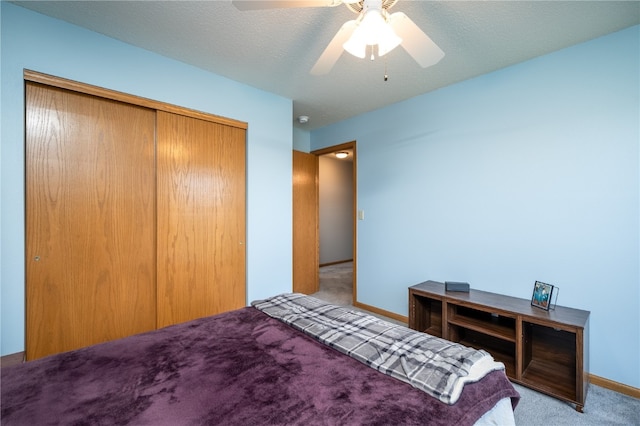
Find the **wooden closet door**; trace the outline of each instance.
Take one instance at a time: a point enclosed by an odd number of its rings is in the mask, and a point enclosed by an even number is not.
[[[246,305],[245,258],[245,130],[199,119],[159,111],[157,116],[158,188],[157,208],[158,220],[157,238],[158,246],[158,328],[239,308]]]
[[[154,141],[155,111],[118,102],[28,82],[26,88],[26,355],[28,360],[155,329],[155,210]]]

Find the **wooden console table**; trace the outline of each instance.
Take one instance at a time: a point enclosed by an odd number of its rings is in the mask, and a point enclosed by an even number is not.
[[[530,300],[501,295],[472,289],[468,292],[446,292],[444,284],[433,281],[427,281],[409,288],[409,328],[489,352],[498,361],[504,363],[507,375],[512,381],[574,404],[579,412],[583,412],[588,384],[588,338],[589,312],[581,310],[558,306],[553,310],[547,311],[531,306]]]

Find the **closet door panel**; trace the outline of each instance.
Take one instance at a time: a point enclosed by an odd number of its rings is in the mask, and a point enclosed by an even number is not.
[[[157,201],[158,227],[157,231],[158,253],[158,328],[246,306],[245,254],[245,130],[199,119],[159,111],[157,118],[157,148],[158,152]]]
[[[154,329],[156,317],[155,300],[155,202],[154,143],[155,111],[126,104],[33,83],[26,83],[26,354],[28,360]]]

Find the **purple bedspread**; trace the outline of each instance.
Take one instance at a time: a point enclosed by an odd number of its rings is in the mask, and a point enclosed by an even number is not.
[[[1,425],[102,425],[123,424],[146,425],[246,425],[264,424],[339,425],[391,424],[470,425],[502,398],[510,396],[515,407],[519,396],[503,372],[492,372],[478,383],[468,384],[457,404],[449,406],[400,381],[378,372],[324,345],[251,307],[238,310],[10,367],[3,368],[1,374]]]

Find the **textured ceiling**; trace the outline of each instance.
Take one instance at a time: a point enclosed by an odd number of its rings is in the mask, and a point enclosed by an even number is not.
[[[421,94],[619,30],[640,23],[640,1],[420,1],[400,0],[389,12],[404,11],[447,55],[435,66],[423,69],[400,47],[379,60],[358,59],[345,52],[328,75],[312,76],[309,71],[343,23],[357,16],[345,6],[241,11],[227,1],[14,1],[18,5],[84,27],[105,35],[293,100],[293,123],[300,128],[314,129]],[[311,118],[307,124],[298,124],[294,118],[305,114]],[[385,71],[390,78],[384,82]]]

